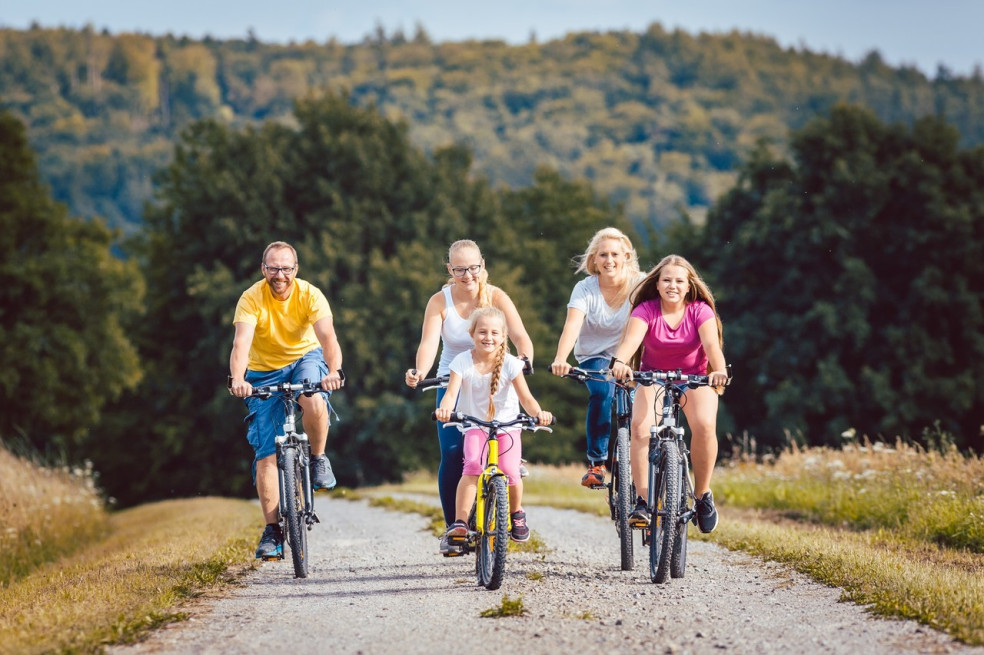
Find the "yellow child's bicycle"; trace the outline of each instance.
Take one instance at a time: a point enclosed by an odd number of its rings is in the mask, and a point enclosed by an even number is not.
[[[485,420],[455,411],[447,424],[459,425],[465,428],[475,426],[483,428],[486,434],[487,464],[478,478],[476,497],[468,523],[468,532],[466,536],[448,538],[467,549],[474,550],[476,554],[476,573],[478,584],[490,590],[499,589],[503,579],[511,525],[507,475],[498,467],[498,434],[509,428],[518,427],[524,430],[536,431],[541,430],[552,431],[550,427],[540,425],[536,418],[522,413],[511,421]]]

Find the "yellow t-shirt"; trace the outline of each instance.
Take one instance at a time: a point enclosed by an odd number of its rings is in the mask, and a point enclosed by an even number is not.
[[[296,361],[310,351],[320,346],[312,325],[322,318],[331,317],[332,313],[325,295],[316,286],[295,278],[290,296],[284,301],[274,297],[266,279],[256,282],[240,296],[232,323],[248,323],[256,327],[249,355],[248,369],[258,371],[268,371],[280,369]]]

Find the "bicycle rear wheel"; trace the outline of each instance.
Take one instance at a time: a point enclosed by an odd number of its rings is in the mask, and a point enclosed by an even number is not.
[[[484,501],[484,518],[476,560],[476,569],[478,582],[490,590],[498,589],[501,585],[504,576],[506,555],[508,546],[508,532],[509,512],[507,484],[504,476],[495,476],[488,482]]]
[[[665,440],[660,446],[662,452],[656,477],[655,506],[651,516],[650,566],[651,580],[655,583],[665,583],[670,573],[672,553],[677,534],[680,488],[680,474],[679,453],[675,443]]]
[[[308,574],[307,541],[307,527],[303,518],[304,498],[301,486],[301,471],[297,447],[285,447],[282,452],[282,472],[284,479],[283,489],[284,493],[283,504],[287,528],[286,536],[291,552],[295,578],[306,578]]]
[[[633,531],[628,520],[634,498],[634,487],[631,480],[630,467],[630,435],[628,427],[621,427],[617,430],[616,445],[616,459],[613,468],[612,488],[614,489],[614,503],[616,527],[620,539],[621,555],[621,570],[626,571],[634,569],[633,546]]]
[[[686,482],[688,477],[688,468],[682,456],[679,467],[681,483],[677,524],[678,528],[673,548],[671,563],[671,578],[683,578],[685,574],[688,540],[688,530],[689,522],[685,522],[679,519],[687,509],[689,486]]]

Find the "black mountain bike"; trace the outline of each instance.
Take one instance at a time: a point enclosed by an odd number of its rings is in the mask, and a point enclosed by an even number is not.
[[[283,383],[276,385],[254,387],[251,396],[266,400],[275,397],[284,404],[284,416],[283,433],[275,437],[279,484],[279,523],[286,542],[290,546],[295,577],[306,578],[308,574],[308,544],[307,533],[315,523],[320,522],[314,508],[314,496],[309,467],[311,458],[309,441],[306,433],[297,430],[296,421],[297,398],[301,395],[309,396],[322,391],[320,383],[306,380],[299,384]],[[280,555],[269,559],[285,559],[282,549]]]
[[[650,547],[650,572],[652,583],[665,583],[669,577],[682,578],[685,572],[687,551],[687,532],[690,521],[696,521],[694,489],[690,472],[689,451],[684,440],[684,429],[680,424],[681,400],[685,389],[709,386],[708,376],[684,374],[677,371],[632,371],[632,378],[637,383],[646,386],[658,385],[663,388],[661,418],[657,425],[651,426],[648,452],[649,466],[648,481],[649,487],[647,503],[651,518],[650,524],[644,531],[643,541]],[[730,365],[728,371],[728,383],[731,379]]]
[[[594,488],[605,488],[608,492],[608,501],[611,518],[615,523],[616,531],[620,539],[621,569],[626,571],[634,569],[633,546],[633,531],[628,520],[635,497],[635,489],[632,481],[630,461],[632,398],[632,391],[626,384],[611,377],[609,369],[590,370],[574,367],[564,376],[584,383],[589,379],[614,384],[614,396],[612,406],[614,414],[613,435],[609,442],[609,453],[607,467],[611,474],[610,481]]]

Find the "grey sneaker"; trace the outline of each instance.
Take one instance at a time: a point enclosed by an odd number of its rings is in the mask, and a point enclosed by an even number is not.
[[[718,516],[712,494],[709,490],[696,501],[696,522],[699,528],[702,533],[710,533],[715,529],[718,523]]]
[[[511,514],[512,529],[510,535],[512,540],[521,543],[530,540],[530,530],[527,525],[525,512],[518,511]]]
[[[255,553],[256,559],[266,559],[279,558],[283,556],[283,536],[279,525],[275,524],[267,524],[262,535]]]
[[[322,455],[312,457],[310,466],[312,486],[314,490],[323,489],[332,490],[336,485],[336,479],[334,475],[329,461],[326,455]]]

